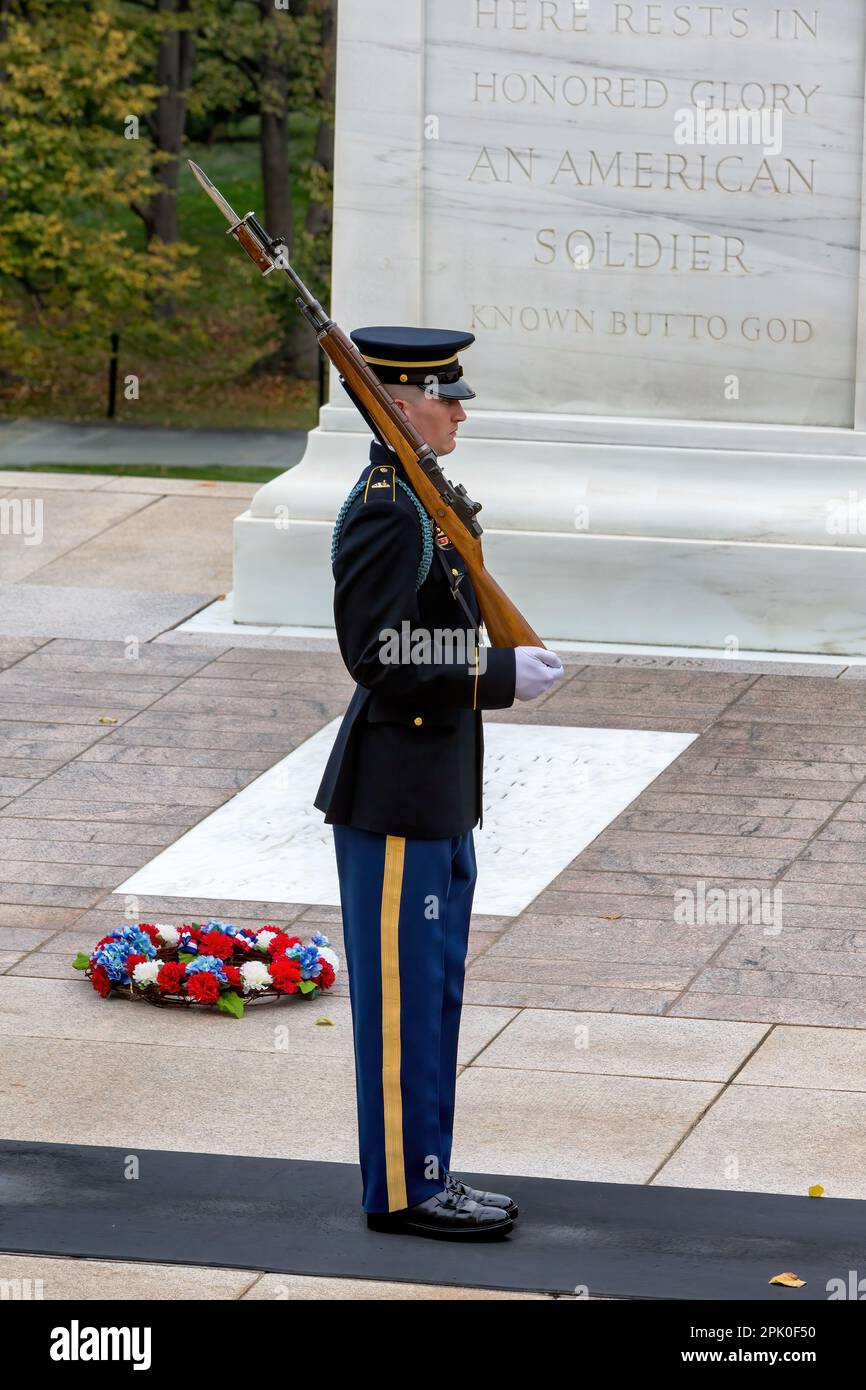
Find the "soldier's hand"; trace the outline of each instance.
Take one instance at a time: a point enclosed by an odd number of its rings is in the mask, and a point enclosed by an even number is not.
[[[550,690],[554,683],[564,675],[564,668],[558,656],[545,648],[523,647],[515,647],[516,673],[515,698],[524,701],[534,699]]]

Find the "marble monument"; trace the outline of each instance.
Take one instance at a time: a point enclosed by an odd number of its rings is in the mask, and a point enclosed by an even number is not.
[[[862,234],[866,10],[849,0],[735,5],[604,0],[340,0],[332,312],[342,327],[396,323],[467,328],[477,335],[463,362],[477,396],[445,472],[483,503],[486,564],[545,638],[830,653],[866,654],[866,618],[860,592],[866,578],[866,305]],[[331,373],[330,396],[300,464],[261,488],[236,524],[235,621],[318,626],[332,624],[329,535],[336,511],[366,461],[369,433]]]

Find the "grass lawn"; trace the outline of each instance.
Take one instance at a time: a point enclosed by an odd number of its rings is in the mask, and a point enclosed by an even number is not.
[[[127,464],[121,465],[36,463],[23,465],[3,464],[2,472],[44,472],[117,476],[170,478],[174,479],[243,482],[257,485],[266,482],[286,471],[282,468],[242,467],[216,464],[198,468],[155,463],[149,464]]]

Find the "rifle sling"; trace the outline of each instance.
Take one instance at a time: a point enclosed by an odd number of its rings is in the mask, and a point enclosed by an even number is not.
[[[459,583],[454,583],[450,567],[440,547],[437,543],[434,548],[442,566],[453,595],[460,604],[468,621],[470,629],[478,636],[479,622],[475,619],[460,590]]]

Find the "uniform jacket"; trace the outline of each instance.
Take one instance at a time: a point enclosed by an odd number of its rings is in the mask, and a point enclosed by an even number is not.
[[[515,698],[515,649],[484,647],[476,661],[477,625],[472,628],[451,587],[458,585],[476,625],[481,615],[461,556],[443,535],[436,539],[430,572],[419,589],[415,589],[422,549],[422,531],[417,509],[395,479],[408,480],[396,454],[375,440],[362,478],[366,485],[346,514],[333,567],[335,624],[342,657],[357,685],[339,731],[315,801],[327,821],[377,832],[415,838],[447,838],[470,831],[482,818],[483,709],[510,708]],[[382,633],[405,634],[404,652],[411,650],[410,633],[457,633],[456,646],[444,641],[423,663],[382,661]],[[458,661],[442,659],[450,653],[470,658]]]

